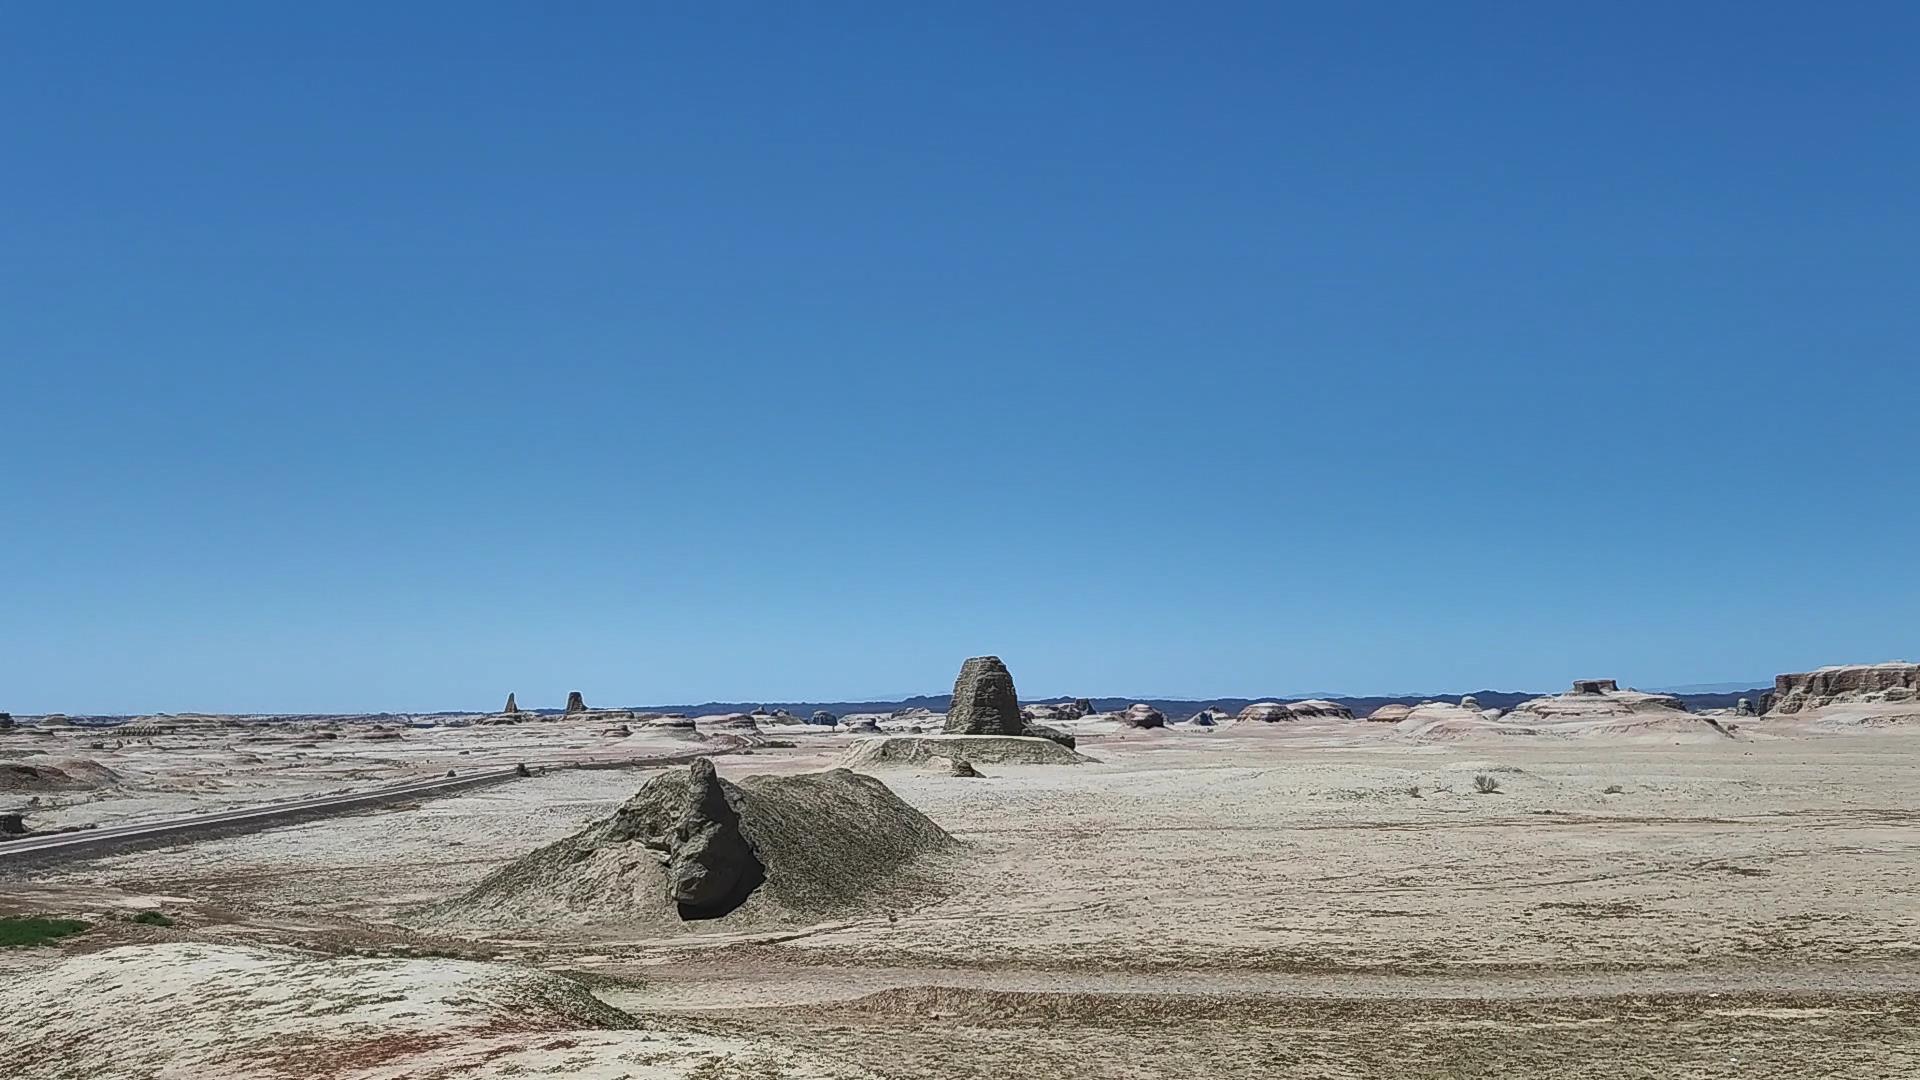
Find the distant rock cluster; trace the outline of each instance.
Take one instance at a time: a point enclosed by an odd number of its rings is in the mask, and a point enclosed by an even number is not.
[[[1239,712],[1237,719],[1243,722],[1255,721],[1270,723],[1296,721],[1306,719],[1337,719],[1350,720],[1354,718],[1352,711],[1345,706],[1335,702],[1322,699],[1309,699],[1288,703],[1270,701],[1256,702],[1248,705]]]

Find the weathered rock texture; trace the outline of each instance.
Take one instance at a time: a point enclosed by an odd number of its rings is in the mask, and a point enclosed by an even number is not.
[[[1920,698],[1920,663],[1891,662],[1882,664],[1830,666],[1804,673],[1783,674],[1776,677],[1774,690],[1764,701],[1768,713],[1790,714],[1838,703],[1857,702],[1905,702]]]
[[[1366,718],[1368,722],[1397,723],[1407,718],[1412,711],[1412,707],[1404,704],[1391,703],[1381,706]]]
[[[566,705],[565,712],[571,714],[588,711],[582,693],[578,691],[570,691]]]
[[[945,731],[949,734],[1019,736],[1026,728],[1010,672],[997,656],[973,657],[965,661],[954,685]]]
[[[812,713],[809,722],[814,725],[832,727],[838,722],[838,718],[831,711],[819,710]]]
[[[683,813],[668,843],[666,893],[686,918],[713,918],[736,909],[765,879],[765,869],[740,828],[740,816],[729,801],[711,761],[703,758],[691,763]]]
[[[1134,703],[1117,715],[1120,721],[1127,726],[1138,728],[1160,728],[1166,725],[1166,718],[1159,710],[1142,703]]]
[[[520,710],[517,704],[516,698],[514,693],[510,692],[501,713],[510,715],[519,713]]]
[[[873,912],[894,897],[921,899],[938,888],[937,877],[914,869],[917,860],[954,844],[946,833],[875,778],[840,769],[817,773],[723,779],[703,759],[687,770],[671,770],[655,776],[613,814],[572,836],[516,859],[427,916],[432,922],[500,925],[596,926],[618,931],[633,927],[674,927],[692,919],[726,918],[730,924],[805,923],[841,911]]]
[[[1572,685],[1571,693],[1591,695],[1617,692],[1619,688],[1615,679],[1593,679],[1591,680],[1576,680]]]

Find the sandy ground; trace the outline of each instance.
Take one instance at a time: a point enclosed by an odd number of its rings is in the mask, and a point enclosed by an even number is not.
[[[454,894],[503,862],[606,814],[645,779],[642,771],[561,772],[418,805],[61,866],[0,887],[0,908],[93,915],[97,928],[61,946],[0,953],[0,977],[33,980],[102,948],[170,942],[270,950],[320,965],[394,956],[459,957],[517,978],[533,970],[579,978],[650,1037],[718,1054],[664,1059],[655,1073],[615,1067],[630,1035],[583,1027],[564,1054],[503,1035],[519,1075],[986,1077],[1631,1077],[1920,1076],[1920,738],[1903,732],[1677,742],[1577,740],[1415,743],[1360,726],[1138,732],[1082,740],[1090,765],[992,767],[977,781],[908,766],[874,773],[966,844],[941,897],[908,910],[876,911],[780,932],[743,933],[704,923],[674,933],[593,938],[421,927],[411,912]],[[465,1037],[435,1043],[434,1058],[389,1057],[380,1067],[303,1061],[304,1076],[489,1075]],[[846,752],[847,736],[804,737],[718,762],[723,775],[825,768]],[[119,916],[146,906],[168,911],[174,927],[132,925]],[[46,1052],[12,1036],[11,1061]],[[100,1066],[69,1076],[155,1075]],[[522,731],[468,728],[461,741]]]

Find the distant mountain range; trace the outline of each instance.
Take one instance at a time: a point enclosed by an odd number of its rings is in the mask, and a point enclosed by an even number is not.
[[[1483,689],[1463,692],[1361,696],[1339,695],[1294,695],[1251,698],[1173,699],[1150,697],[1110,697],[1090,699],[1097,711],[1117,711],[1137,702],[1150,705],[1172,719],[1181,719],[1208,708],[1233,713],[1256,701],[1298,701],[1307,696],[1321,697],[1344,705],[1360,717],[1388,704],[1416,705],[1425,701],[1457,701],[1464,696],[1473,696],[1483,708],[1509,709],[1542,693]],[[940,693],[883,700],[837,701],[743,701],[639,706],[602,704],[597,707],[698,715],[781,709],[801,717],[823,710],[839,716],[854,713],[885,713],[922,708],[941,714],[949,708],[950,695]],[[1760,696],[1772,691],[1771,679],[1754,686],[1722,683],[1663,688],[1658,692],[1673,694],[1694,710],[1732,707],[1739,698],[1747,697],[1758,706]],[[321,719],[391,722],[417,717],[474,715],[478,710],[443,710],[431,712],[356,714],[252,714],[280,719]],[[74,715],[67,718],[82,725],[105,724],[131,719],[132,715]],[[1022,697],[1023,703],[1034,704],[1072,700],[1063,696]],[[561,709],[527,708],[528,714],[557,715]]]
[[[949,708],[950,694],[914,696],[891,701],[879,700],[824,702],[708,702],[690,705],[648,706],[647,711],[682,713],[694,715],[781,709],[801,717],[822,709],[840,716],[852,713],[884,713],[917,708],[943,713]],[[1483,708],[1509,709],[1522,702],[1544,695],[1538,692],[1483,689],[1453,693],[1356,696],[1342,695],[1315,695],[1344,705],[1361,717],[1386,704],[1416,705],[1426,701],[1457,701],[1464,696],[1473,696]],[[1176,720],[1209,708],[1235,712],[1256,701],[1302,701],[1302,695],[1249,698],[1169,699],[1150,697],[1090,698],[1097,711],[1115,711],[1136,703],[1147,704]],[[1699,690],[1663,689],[1679,698],[1691,709],[1730,708],[1741,696],[1756,700],[1772,689],[1771,679],[1757,686],[1734,684],[1702,684]],[[1070,700],[1063,696],[1021,697],[1024,705]]]

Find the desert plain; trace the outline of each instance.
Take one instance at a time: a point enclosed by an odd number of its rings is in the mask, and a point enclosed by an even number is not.
[[[875,746],[937,731],[942,718],[865,725],[725,721],[688,732],[591,713],[459,726],[332,725],[325,739],[299,725],[205,724],[129,738],[87,728],[24,725],[0,737],[7,763],[88,761],[110,779],[35,794],[34,828],[104,827],[535,761],[526,778],[303,820],[0,863],[0,915],[73,918],[86,928],[41,945],[0,950],[0,1073],[23,1080],[135,1077],[294,1077],[333,1080],[472,1077],[911,1078],[1894,1077],[1920,1074],[1920,720],[1907,705],[1839,700],[1789,714],[1672,716],[1627,701],[1620,723],[1526,728],[1439,702],[1427,714],[1145,725],[1096,716],[1063,721],[1073,747],[1022,736],[1048,753],[978,754],[963,777],[935,734],[932,755],[876,755]],[[611,863],[593,892],[557,880],[603,855],[569,854],[517,879],[502,868],[613,816],[650,781],[687,772],[690,755],[710,761],[737,807],[744,777],[800,777],[851,766],[945,833],[937,848],[825,909],[756,903],[716,917],[633,916],[590,899],[626,887],[651,904],[659,870],[646,860]],[[844,818],[821,818],[856,851],[876,821]],[[534,898],[511,910],[492,901],[503,879]],[[766,891],[811,871],[770,861]]]

